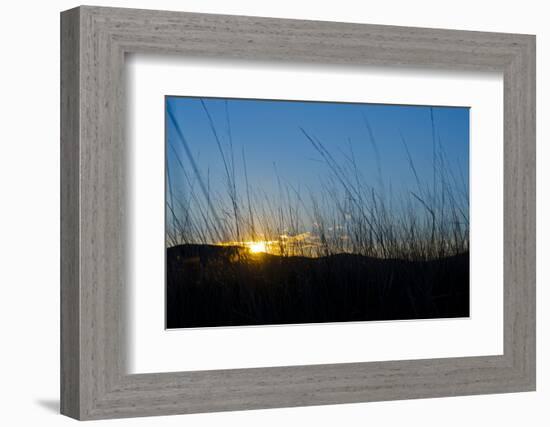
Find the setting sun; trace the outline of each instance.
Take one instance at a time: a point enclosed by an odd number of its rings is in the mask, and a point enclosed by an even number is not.
[[[251,253],[262,253],[267,251],[267,248],[265,242],[252,242],[248,245]]]

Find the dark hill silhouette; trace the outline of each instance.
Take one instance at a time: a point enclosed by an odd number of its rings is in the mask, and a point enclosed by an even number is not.
[[[469,253],[427,261],[413,261],[374,258],[355,254],[336,254],[318,258],[290,256],[286,257],[268,254],[251,254],[244,248],[233,246],[202,245],[190,244],[167,248],[167,271],[167,328],[332,322],[462,317],[469,317]]]

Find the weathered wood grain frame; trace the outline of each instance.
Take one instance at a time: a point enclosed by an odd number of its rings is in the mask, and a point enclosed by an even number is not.
[[[535,390],[535,36],[527,35],[475,32],[172,12],[90,7],[84,6],[61,13],[61,413],[79,419],[94,419],[326,404],[476,394]],[[124,69],[125,53],[165,53],[191,56],[272,60],[350,65],[375,64],[440,68],[455,70],[488,70],[504,72],[504,355],[493,356],[206,371],[127,375],[125,368],[125,346],[126,211],[125,98]]]

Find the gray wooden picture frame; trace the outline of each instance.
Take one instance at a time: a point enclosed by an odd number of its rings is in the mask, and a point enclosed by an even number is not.
[[[262,18],[82,6],[61,13],[61,413],[81,420],[219,411],[525,391],[535,390],[535,36],[525,35]],[[126,164],[124,131],[124,68],[125,54],[135,52],[336,64],[408,66],[468,70],[490,70],[504,73],[504,262],[503,355],[488,356],[166,373],[130,374],[126,373],[125,334],[126,227],[125,220]]]

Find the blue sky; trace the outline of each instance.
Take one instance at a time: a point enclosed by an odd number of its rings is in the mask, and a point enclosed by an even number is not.
[[[321,193],[328,177],[328,169],[322,158],[301,130],[318,139],[342,166],[352,150],[365,182],[380,191],[380,171],[384,192],[391,186],[394,193],[406,193],[416,188],[414,175],[410,167],[401,136],[405,140],[420,179],[423,184],[429,185],[433,180],[433,134],[443,150],[454,175],[469,178],[469,109],[465,107],[443,107],[340,103],[180,97],[166,97],[166,158],[171,187],[175,195],[188,193],[189,181],[184,177],[183,168],[189,176],[195,176],[190,155],[212,194],[223,194],[227,187],[224,167],[213,129],[217,135],[223,150],[229,158],[232,143],[237,190],[241,192],[245,189],[242,154],[246,159],[247,173],[250,186],[274,197],[278,194],[278,178],[305,192]],[[181,135],[186,140],[188,152],[182,142]],[[375,141],[376,148],[372,145],[371,134]],[[377,156],[381,161],[378,169]]]

